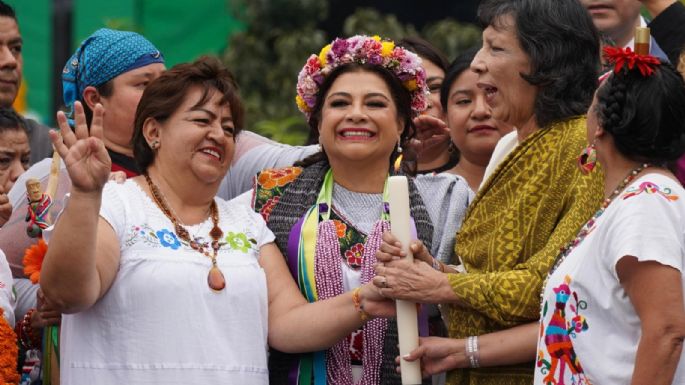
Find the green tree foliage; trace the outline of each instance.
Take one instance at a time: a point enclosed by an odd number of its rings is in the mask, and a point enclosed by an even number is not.
[[[309,129],[302,114],[298,111],[294,100],[297,76],[305,61],[312,53],[316,53],[333,38],[319,27],[326,18],[329,10],[327,2],[318,0],[231,0],[236,17],[248,26],[245,30],[230,36],[229,49],[224,55],[224,61],[236,76],[241,87],[241,93],[247,108],[247,128],[280,142],[294,144],[303,144],[308,136]],[[407,36],[419,34],[414,26],[401,23],[395,16],[382,14],[371,8],[360,8],[354,13],[346,18],[342,33],[347,37],[355,34],[377,35],[397,40]],[[475,26],[460,24],[448,18],[426,26],[422,35],[445,52],[450,58],[479,41],[481,32]]]

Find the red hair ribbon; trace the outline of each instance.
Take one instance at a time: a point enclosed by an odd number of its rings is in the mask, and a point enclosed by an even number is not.
[[[608,47],[604,47],[604,55],[610,63],[614,65],[614,73],[619,73],[624,66],[625,65],[630,71],[637,66],[642,76],[651,76],[654,72],[656,66],[661,64],[659,60],[655,57],[650,55],[640,55],[632,51],[630,47],[625,49],[618,47],[606,46]]]

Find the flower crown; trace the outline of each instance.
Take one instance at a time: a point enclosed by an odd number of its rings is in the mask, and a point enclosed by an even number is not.
[[[627,72],[637,67],[643,77],[651,76],[655,72],[655,67],[662,63],[656,57],[649,55],[641,55],[632,51],[630,47],[624,49],[619,47],[606,46],[603,51],[605,57],[609,63],[614,65],[614,73],[618,74],[625,67]]]
[[[393,41],[384,41],[378,36],[356,35],[346,39],[337,38],[332,43],[325,46],[318,55],[312,54],[298,75],[296,103],[298,107],[309,119],[316,102],[317,94],[321,85],[329,74],[337,67],[348,63],[373,64],[384,67],[397,76],[404,86],[411,94],[411,107],[414,118],[427,108],[428,104],[427,99],[428,91],[425,71],[421,65],[422,61],[415,53],[395,45]]]

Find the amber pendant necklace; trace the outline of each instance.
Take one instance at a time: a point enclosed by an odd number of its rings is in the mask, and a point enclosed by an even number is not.
[[[223,235],[222,230],[218,227],[219,219],[218,210],[215,201],[212,199],[209,209],[213,226],[209,234],[212,239],[211,246],[212,253],[201,243],[194,237],[191,239],[189,232],[182,224],[166,201],[163,195],[159,189],[152,181],[148,174],[144,173],[143,175],[151,191],[155,202],[160,209],[171,222],[174,226],[174,231],[178,237],[187,242],[192,249],[197,251],[211,259],[212,266],[209,271],[207,279],[208,286],[213,290],[217,292],[223,290],[226,286],[226,281],[224,276],[217,264],[217,257],[220,246],[220,240]]]

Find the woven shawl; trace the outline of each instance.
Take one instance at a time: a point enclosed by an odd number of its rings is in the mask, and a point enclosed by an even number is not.
[[[305,168],[297,179],[288,186],[270,215],[267,224],[276,237],[276,243],[286,259],[298,257],[287,255],[287,243],[290,230],[309,208],[315,204],[326,172],[330,167],[327,161],[321,161]],[[383,355],[383,362],[381,368],[381,384],[400,384],[401,380],[395,369],[395,357],[399,355],[398,344],[397,324],[395,319],[389,319],[388,326],[384,342]],[[409,178],[409,185],[411,213],[416,225],[418,238],[430,249],[433,230],[433,226],[425,206],[411,178]],[[271,348],[269,358],[270,384],[287,384],[289,371],[299,358],[300,354],[288,354]]]

